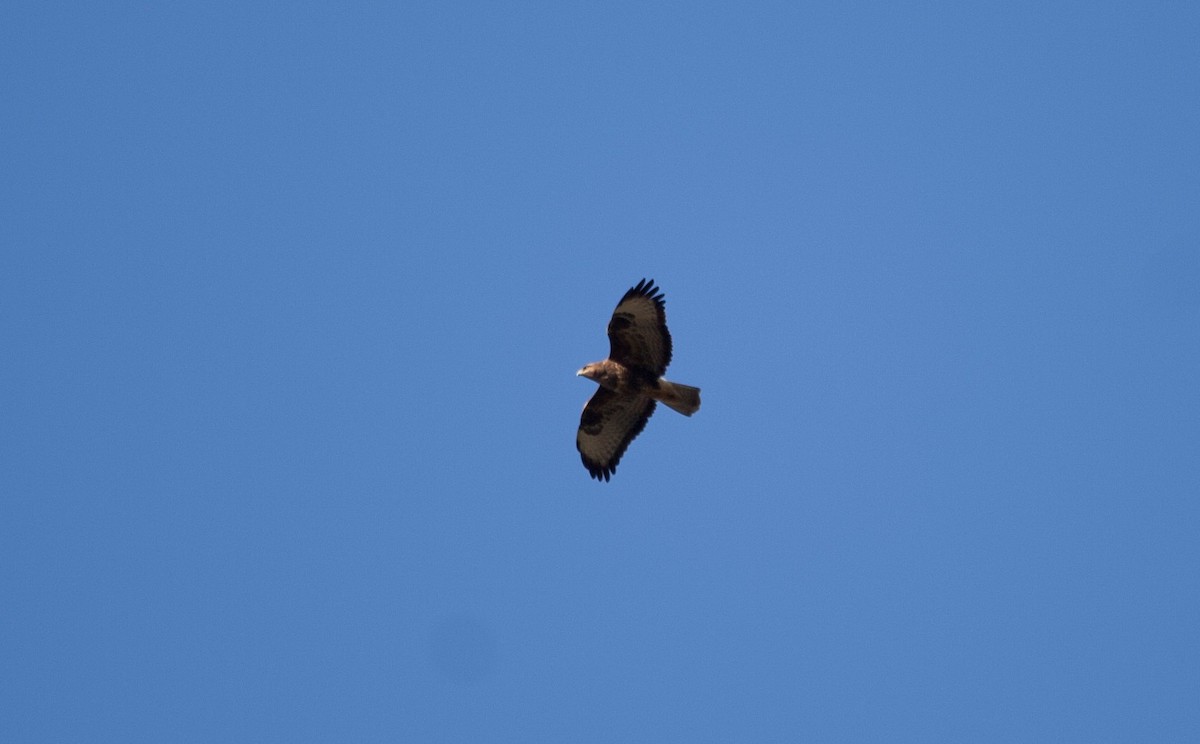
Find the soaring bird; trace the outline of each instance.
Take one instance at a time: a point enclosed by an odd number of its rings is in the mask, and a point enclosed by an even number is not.
[[[594,380],[600,386],[583,409],[576,442],[582,461],[593,479],[608,481],[615,471],[620,459],[631,442],[644,428],[659,401],[688,417],[700,408],[700,388],[666,381],[663,376],[672,358],[672,340],[666,324],[664,296],[652,280],[643,279],[620,299],[606,328],[611,345],[608,359],[583,366],[576,374]]]

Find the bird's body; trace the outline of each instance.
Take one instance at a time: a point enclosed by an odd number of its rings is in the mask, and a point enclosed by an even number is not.
[[[593,380],[600,386],[584,408],[577,436],[577,448],[584,464],[593,478],[607,481],[615,471],[618,462],[631,441],[642,431],[656,407],[656,402],[660,402],[689,417],[700,408],[700,389],[668,381],[662,377],[672,357],[672,340],[666,326],[664,298],[653,282],[644,279],[625,294],[617,306],[609,323],[610,354],[608,359],[586,365],[577,374]]]
[[[685,416],[690,416],[699,409],[700,403],[698,388],[671,382],[663,378],[639,377],[638,372],[610,359],[587,365],[576,374],[596,381],[601,387],[623,396],[643,394],[670,407]]]

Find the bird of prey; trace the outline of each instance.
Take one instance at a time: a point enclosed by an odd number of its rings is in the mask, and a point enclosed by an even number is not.
[[[623,296],[614,311],[607,329],[611,347],[608,359],[583,366],[576,374],[597,382],[600,386],[583,409],[576,442],[582,461],[593,479],[608,481],[615,471],[620,459],[633,439],[643,430],[658,401],[686,416],[690,416],[700,408],[700,389],[668,381],[662,377],[672,357],[672,341],[666,325],[664,296],[652,280],[643,279]]]

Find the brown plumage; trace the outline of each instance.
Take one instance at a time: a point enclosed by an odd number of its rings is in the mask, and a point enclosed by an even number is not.
[[[666,325],[664,296],[651,280],[643,279],[623,296],[614,311],[608,326],[610,345],[609,359],[583,366],[576,374],[598,382],[599,387],[582,412],[576,443],[583,463],[594,479],[608,481],[629,444],[643,430],[658,401],[689,417],[700,408],[700,388],[670,382],[662,378],[672,358],[672,340]]]

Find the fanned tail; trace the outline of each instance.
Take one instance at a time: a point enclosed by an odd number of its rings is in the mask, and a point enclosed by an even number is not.
[[[686,416],[690,416],[700,409],[700,388],[671,382],[660,379],[657,399],[665,405]]]

